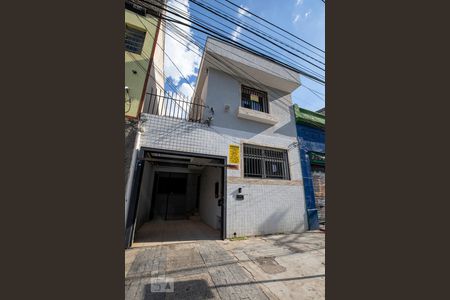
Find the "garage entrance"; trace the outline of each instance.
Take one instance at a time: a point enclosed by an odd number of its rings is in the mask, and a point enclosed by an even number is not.
[[[225,221],[224,214],[225,196],[224,196],[226,172],[225,163],[227,158],[221,157],[169,151],[145,149],[142,154],[141,163],[141,176],[137,176],[141,184],[135,185],[138,189],[135,194],[135,216],[129,215],[129,217],[134,219],[132,234],[129,245],[134,247],[164,243],[208,239],[223,239],[225,235],[224,228]]]

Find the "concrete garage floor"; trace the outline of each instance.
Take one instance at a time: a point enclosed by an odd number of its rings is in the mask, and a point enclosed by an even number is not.
[[[271,236],[251,238],[239,241],[201,240],[175,244],[160,244],[150,247],[133,248],[125,251],[125,289],[126,299],[325,299],[325,234],[319,230],[300,234],[276,235]],[[153,293],[150,289],[151,279],[163,276],[174,279],[174,292],[164,293]]]
[[[217,240],[221,238],[219,230],[215,230],[199,220],[171,220],[167,221],[161,220],[153,220],[142,225],[140,229],[136,233],[132,248],[154,246],[162,244],[170,244],[184,242],[182,243],[200,240]]]

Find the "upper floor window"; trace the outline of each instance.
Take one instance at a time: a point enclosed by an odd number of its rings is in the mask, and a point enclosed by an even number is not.
[[[269,113],[268,104],[268,99],[267,92],[266,92],[242,85],[241,102],[241,106],[250,109],[262,112]]]
[[[146,9],[143,7],[137,4],[132,2],[133,1],[126,0],[125,3],[125,8],[136,13],[137,14],[142,15],[140,16],[145,16],[146,14]]]
[[[125,0],[125,8],[128,10],[145,17],[147,14],[155,16],[161,16],[160,11],[160,9],[154,6],[143,7],[129,0]],[[158,6],[164,6],[165,4],[164,0],[152,0],[151,3],[147,3],[151,5],[153,5],[151,4]]]
[[[126,25],[125,28],[125,50],[132,53],[141,54],[145,38],[146,32],[141,30],[136,29]]]
[[[279,179],[290,180],[289,170],[288,155],[286,150],[275,149],[244,144],[244,177]]]

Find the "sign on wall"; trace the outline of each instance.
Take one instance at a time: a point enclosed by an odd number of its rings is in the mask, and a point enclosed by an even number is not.
[[[325,165],[325,155],[326,154],[317,152],[309,151],[308,153],[310,160],[310,161],[312,164],[316,164]]]
[[[228,159],[230,164],[239,164],[240,162],[240,147],[237,145],[229,145],[229,150]]]
[[[259,102],[259,98],[258,95],[252,94],[250,96],[250,100],[255,102]]]

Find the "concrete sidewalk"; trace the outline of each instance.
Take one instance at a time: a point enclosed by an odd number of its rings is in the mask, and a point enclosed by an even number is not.
[[[322,231],[299,234],[280,235],[252,238],[239,241],[202,240],[173,244],[163,244],[150,247],[128,249],[125,253],[125,289],[126,299],[325,299],[325,235]],[[162,293],[155,293],[151,291],[151,279],[163,276],[174,280],[174,292]]]

